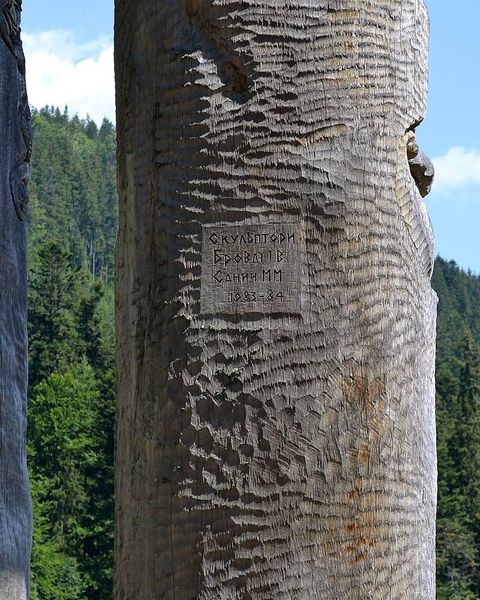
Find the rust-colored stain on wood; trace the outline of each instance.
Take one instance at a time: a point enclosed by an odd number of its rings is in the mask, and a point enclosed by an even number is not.
[[[343,388],[347,402],[352,405],[360,403],[361,409],[369,413],[373,412],[378,413],[385,407],[386,397],[386,383],[384,378],[370,375],[366,372],[368,368],[364,367],[364,370],[360,369],[360,372],[351,373],[345,379]]]

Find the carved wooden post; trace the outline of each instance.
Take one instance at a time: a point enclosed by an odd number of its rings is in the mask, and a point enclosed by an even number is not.
[[[27,598],[31,537],[31,509],[26,464],[25,436],[26,432],[27,348],[26,329],[26,227],[24,216],[27,198],[26,188],[29,172],[28,164],[31,151],[30,116],[25,85],[25,64],[20,38],[20,22],[21,2],[17,0],[2,0],[0,18],[0,197],[1,209],[0,230],[0,434],[0,599],[18,600]]]
[[[116,473],[116,599],[333,600],[434,598],[435,437],[433,376],[435,301],[430,285],[433,246],[430,223],[407,161],[414,159],[412,134],[425,112],[428,15],[422,0],[275,2],[262,0],[116,0],[116,57],[119,157],[120,219],[117,292],[118,402]],[[428,165],[420,168],[428,180]]]

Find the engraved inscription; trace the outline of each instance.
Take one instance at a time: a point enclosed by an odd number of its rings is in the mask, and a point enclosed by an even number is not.
[[[202,256],[201,312],[212,312],[245,313],[252,312],[270,313],[275,312],[301,312],[301,258],[306,247],[300,222],[284,222],[258,225],[205,225],[203,229]]]

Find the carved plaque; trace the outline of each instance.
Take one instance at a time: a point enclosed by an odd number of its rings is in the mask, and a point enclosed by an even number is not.
[[[246,313],[301,312],[301,275],[302,255],[305,251],[305,242],[301,222],[283,222],[257,225],[204,225],[203,230],[202,254],[201,311],[205,313],[217,312],[236,313]]]

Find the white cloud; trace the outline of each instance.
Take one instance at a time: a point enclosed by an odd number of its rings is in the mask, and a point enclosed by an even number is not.
[[[461,147],[453,147],[448,150],[446,154],[432,160],[435,168],[435,177],[433,189],[436,191],[449,191],[455,188],[463,188],[469,186],[480,186],[480,150],[467,150]]]
[[[71,115],[77,113],[81,119],[88,115],[99,124],[105,116],[113,122],[115,118],[114,97],[113,45],[112,40],[104,37],[85,44],[77,44],[71,32],[56,30],[33,34],[23,33],[23,41],[27,64],[27,86],[30,104],[38,109],[47,106],[57,106],[62,110],[67,105]]]

